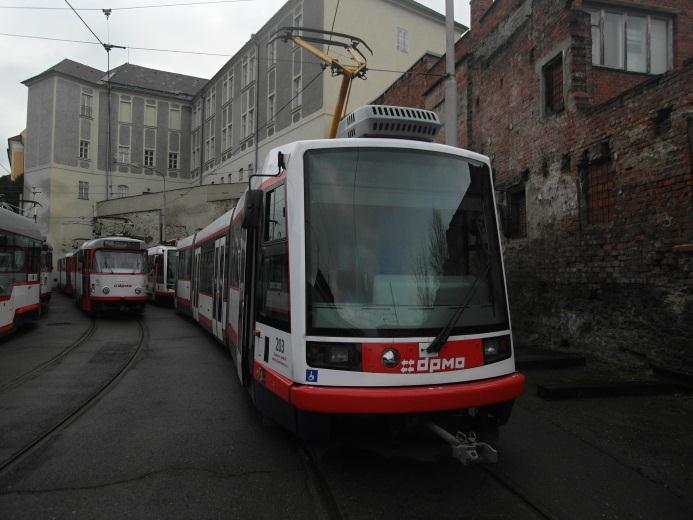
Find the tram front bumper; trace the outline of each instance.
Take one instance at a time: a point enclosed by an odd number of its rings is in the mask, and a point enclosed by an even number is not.
[[[479,407],[512,400],[521,395],[524,389],[525,379],[523,374],[516,372],[509,375],[483,380],[449,384],[408,387],[334,387],[303,385],[295,385],[290,387],[290,402],[297,408],[304,411],[321,413],[364,414],[386,414],[435,412]]]

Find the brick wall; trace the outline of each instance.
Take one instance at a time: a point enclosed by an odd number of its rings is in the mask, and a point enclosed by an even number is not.
[[[629,3],[668,8],[674,19],[674,71],[658,77],[592,67],[589,16],[582,11],[582,2],[496,0],[478,19],[456,47],[459,112],[459,145],[491,156],[500,202],[505,202],[512,190],[525,190],[528,237],[504,241],[514,329],[517,343],[570,348],[624,360],[636,359],[622,353],[632,351],[660,360],[693,368],[693,255],[685,244],[693,244],[693,94],[690,87],[693,77],[690,2],[676,0]],[[608,173],[610,213],[605,223],[590,223],[588,199],[590,173],[597,167]],[[565,109],[553,114],[545,107],[543,67],[558,56],[562,58]],[[433,109],[444,101],[444,89],[439,74],[444,71],[442,59],[431,67],[423,107]],[[388,94],[388,103],[420,105],[410,91],[399,96],[395,87]],[[399,81],[400,92],[407,82]]]

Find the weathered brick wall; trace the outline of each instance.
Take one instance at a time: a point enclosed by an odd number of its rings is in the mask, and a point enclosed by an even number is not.
[[[624,72],[598,68],[593,68],[591,72],[591,81],[589,87],[589,93],[593,102],[598,104],[613,98],[650,78],[647,74],[628,72]]]
[[[690,1],[642,1],[642,5],[670,7],[675,17],[675,71],[658,77],[592,68],[589,16],[581,10],[582,2],[496,0],[456,46],[460,146],[487,154],[493,161],[496,184],[502,202],[506,190],[525,189],[528,238],[507,240],[505,244],[513,322],[517,343],[570,347],[615,358],[625,349],[670,362],[693,364],[693,254],[685,244],[693,244],[693,176],[691,163],[693,127],[692,63],[683,63],[693,55]],[[613,181],[614,214],[607,224],[588,223],[585,178],[587,167],[599,160],[607,160]],[[557,114],[548,114],[543,102],[542,66],[559,54],[563,57],[565,109]],[[443,83],[434,79],[425,93],[425,108],[434,109],[444,101]],[[433,74],[443,72],[442,59],[431,68]],[[389,93],[392,104],[399,104],[395,89]]]
[[[572,159],[570,170],[563,170],[554,163],[546,171],[531,169],[526,189],[528,218],[543,225],[530,225],[529,239],[506,241],[506,256],[516,336],[523,343],[573,347],[613,356],[623,349],[641,353],[657,360],[693,366],[693,254],[682,245],[693,244],[693,179],[691,157],[691,131],[693,112],[693,94],[681,95],[693,79],[693,65],[656,79],[603,105],[594,108],[577,123],[571,138],[561,150]],[[586,206],[582,190],[581,165],[595,153],[601,153],[608,148],[614,183],[614,216],[608,224],[589,224],[585,216]],[[553,212],[548,217],[541,205]]]
[[[430,75],[428,70],[438,61],[439,56],[427,53],[422,56],[408,71],[397,79],[386,91],[373,101],[374,104],[395,105],[399,104],[403,106],[413,107],[415,106],[422,107],[425,102],[424,92],[437,76]]]

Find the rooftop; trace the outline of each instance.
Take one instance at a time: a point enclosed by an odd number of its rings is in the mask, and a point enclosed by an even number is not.
[[[140,66],[129,63],[125,63],[111,70],[110,81],[112,86],[121,87],[186,99],[190,99],[207,83],[207,79],[169,72]],[[108,79],[106,72],[96,69],[69,59],[65,59],[39,74],[24,81],[23,84],[29,86],[48,75],[55,73],[66,75],[80,80],[99,85],[104,85]]]

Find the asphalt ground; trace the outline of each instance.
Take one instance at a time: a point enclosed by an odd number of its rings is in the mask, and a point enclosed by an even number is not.
[[[418,443],[354,441],[304,446],[284,430],[259,416],[237,381],[229,354],[196,325],[168,309],[149,305],[140,329],[136,318],[90,320],[62,295],[54,295],[51,309],[38,326],[0,341],[0,463],[89,399],[95,391],[125,368],[95,401],[36,446],[0,472],[0,518],[492,518],[497,519],[690,518],[693,507],[693,400],[688,394],[548,401],[536,397],[536,385],[572,377],[582,369],[528,370],[528,388],[494,445],[500,451],[498,464],[465,468],[447,456],[447,447],[434,439]]]

